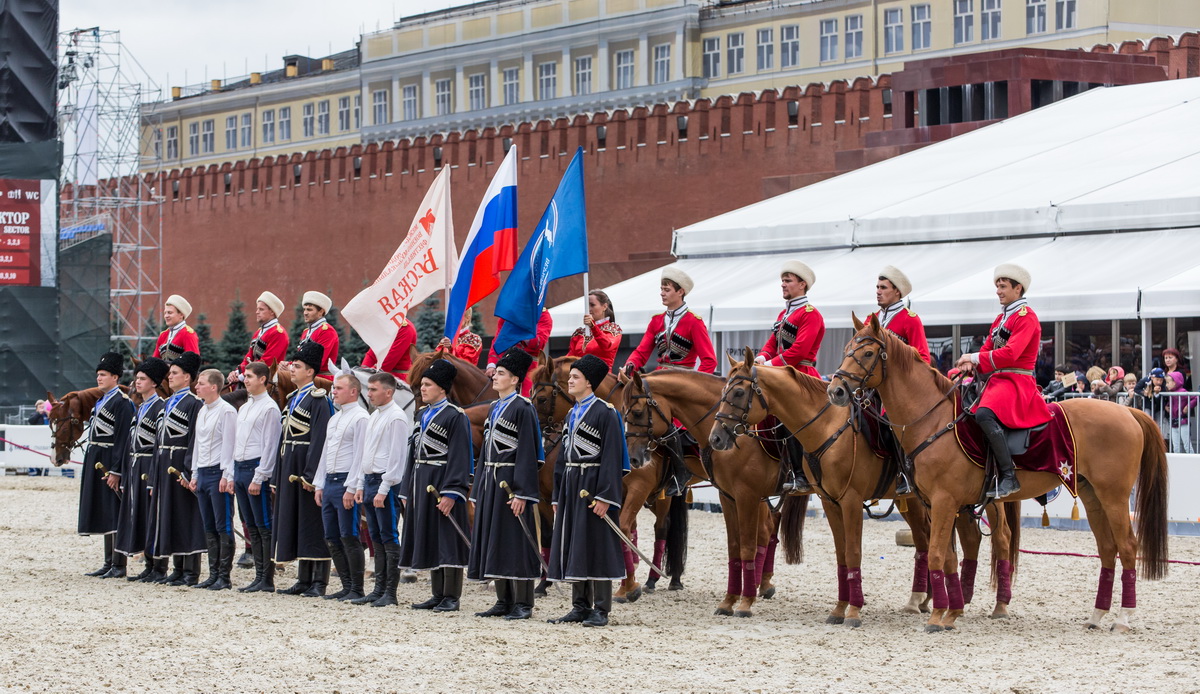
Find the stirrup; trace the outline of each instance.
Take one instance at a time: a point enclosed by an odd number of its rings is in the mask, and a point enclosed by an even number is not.
[[[781,486],[783,492],[788,493],[798,493],[800,494],[812,492],[812,488],[805,477],[798,475],[793,470],[789,472]]]
[[[912,487],[907,476],[903,472],[897,474],[895,489],[896,495],[904,495],[912,493]]]

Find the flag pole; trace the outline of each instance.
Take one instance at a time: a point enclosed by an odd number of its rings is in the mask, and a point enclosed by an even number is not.
[[[443,260],[443,267],[449,269],[451,254],[457,254],[453,232],[453,227],[450,222],[443,226],[445,230],[445,250],[446,256]],[[449,301],[451,294],[451,287],[453,279],[448,271],[443,273],[444,281],[443,315],[444,317],[449,309]],[[446,172],[446,186],[449,193],[450,179],[450,170],[448,162],[442,164],[447,167]],[[452,216],[452,210],[449,205],[446,205],[445,213]],[[451,340],[455,337],[447,335]]]
[[[589,286],[589,273],[585,272],[583,275],[583,298],[585,309],[585,316],[590,313]],[[584,332],[587,337],[591,337],[592,334],[591,329],[585,322],[584,327]]]

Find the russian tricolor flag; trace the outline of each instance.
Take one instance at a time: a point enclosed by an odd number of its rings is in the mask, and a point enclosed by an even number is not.
[[[445,336],[452,339],[457,334],[463,315],[467,308],[475,304],[500,287],[500,272],[513,269],[517,258],[517,148],[512,146],[492,179],[473,221],[463,247],[446,305]]]

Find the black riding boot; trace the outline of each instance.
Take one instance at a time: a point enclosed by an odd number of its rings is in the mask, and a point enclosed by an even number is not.
[[[460,600],[463,586],[464,568],[447,568],[443,570],[443,588],[444,596],[441,602],[431,609],[436,612],[458,611],[460,607]]]
[[[217,580],[209,586],[208,590],[223,590],[232,588],[231,573],[234,560],[235,544],[233,533],[219,534],[219,555]]]
[[[144,554],[145,565],[143,571],[136,575],[128,575],[126,580],[133,582],[143,582],[154,573],[154,559],[148,555]]]
[[[171,573],[156,581],[156,583],[173,586],[182,585],[184,570],[185,557],[181,555],[175,555],[171,557],[171,565],[172,569]]]
[[[435,569],[430,572],[431,588],[432,594],[431,598],[420,603],[411,604],[412,609],[431,610],[440,604],[444,598],[445,573],[445,569]]]
[[[205,533],[209,574],[206,580],[195,585],[194,588],[206,589],[217,582],[219,574],[220,556],[220,536],[216,533]]]
[[[305,591],[301,593],[301,597],[319,597],[324,596],[329,581],[331,565],[329,561],[314,561],[312,572],[313,579],[309,588]]]
[[[811,487],[803,468],[803,449],[795,437],[790,435],[782,425],[775,430],[785,435],[783,455],[787,466],[787,474],[782,486],[782,491],[786,493],[795,493],[802,494],[811,492]]]
[[[183,565],[184,569],[182,583],[184,585],[191,586],[195,586],[199,580],[200,568],[200,553],[196,553],[185,556]]]
[[[275,578],[276,566],[273,559],[272,532],[270,528],[260,528],[259,533],[262,556],[263,568],[263,578],[253,592],[262,592],[275,593]]]
[[[612,602],[612,582],[608,580],[600,580],[598,581],[589,581],[592,586],[591,590],[593,598],[593,608],[589,617],[582,622],[584,627],[603,627],[608,625],[608,615],[611,610]]]
[[[357,537],[349,536],[341,538],[347,562],[350,585],[349,592],[338,599],[345,601],[352,601],[363,597],[365,562],[365,556],[362,544]]]
[[[583,622],[591,616],[593,595],[591,581],[577,581],[572,584],[572,610],[561,618],[548,620],[552,624]]]
[[[351,603],[356,605],[371,604],[380,599],[383,595],[386,587],[387,575],[387,558],[384,549],[381,545],[376,545],[374,559],[374,586],[372,592],[357,599],[351,600]]]
[[[338,576],[341,583],[341,589],[336,592],[323,595],[324,599],[330,600],[341,599],[349,593],[351,584],[348,562],[341,540],[326,540],[326,544],[329,550],[333,566],[337,571]]]
[[[298,560],[297,565],[297,582],[290,587],[279,592],[286,595],[299,595],[305,592],[311,587],[313,580],[314,567],[313,566],[314,562],[307,560]]]
[[[104,574],[101,578],[126,578],[127,556],[114,550],[112,554],[111,562],[112,566],[109,571]]]
[[[165,557],[153,557],[152,560],[153,571],[141,581],[148,583],[162,583],[166,577],[169,566],[169,560]]]
[[[103,536],[104,565],[95,571],[85,573],[84,575],[94,577],[104,577],[112,568],[112,563],[114,540],[115,535],[110,533]]]
[[[987,494],[989,498],[1003,498],[1019,491],[1020,486],[1016,478],[1014,464],[1008,446],[1004,429],[994,414],[990,409],[980,408],[975,415],[977,421],[987,440],[997,467],[997,487],[988,489]]]
[[[503,617],[507,620],[529,619],[532,615],[532,609],[534,602],[534,580],[510,580],[510,590],[514,604],[511,611]]]
[[[255,570],[255,577],[251,583],[238,589],[239,592],[253,592],[261,583],[263,576],[263,558],[260,535],[257,527],[249,527],[247,530],[250,547],[250,551],[253,561],[253,566]]]
[[[399,544],[388,543],[383,545],[382,550],[386,560],[385,565],[386,579],[384,585],[384,590],[380,598],[370,604],[374,607],[384,607],[398,604],[396,594],[400,576],[399,560],[400,548]]]
[[[487,610],[475,613],[475,617],[490,617],[503,616],[508,614],[512,611],[514,603],[513,586],[514,581],[506,579],[495,579],[494,583],[497,600],[493,606]]]
[[[671,478],[667,481],[665,492],[666,496],[684,496],[687,492],[687,485],[692,476],[687,467],[682,443],[679,436],[674,436],[666,443],[670,453]]]

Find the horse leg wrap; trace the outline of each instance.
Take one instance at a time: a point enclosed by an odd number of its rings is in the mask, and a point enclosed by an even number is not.
[[[543,547],[540,551],[541,551],[541,555],[548,567],[549,563],[551,554],[551,549],[547,547]],[[543,569],[542,576],[544,578],[548,578],[548,577]]]
[[[727,595],[741,595],[742,574],[741,569],[741,561],[738,559],[730,559],[728,563]]]
[[[656,539],[654,545],[654,552],[653,556],[654,564],[658,566],[662,566],[662,560],[665,553],[666,545],[666,539],[660,540]],[[649,575],[649,581],[655,581],[661,576],[652,568]]]
[[[913,580],[912,585],[912,592],[917,593],[929,593],[928,568],[928,551],[918,551],[915,556]]]
[[[1111,610],[1112,600],[1112,595],[1115,578],[1115,568],[1105,568],[1101,567],[1100,576],[1097,591],[1095,605],[1095,609],[1107,612]]]
[[[773,574],[777,547],[779,543],[779,539],[777,535],[772,535],[767,546],[767,553],[763,568],[763,572],[767,574]]]
[[[1136,608],[1136,569],[1124,569],[1121,574],[1122,584],[1122,608]]]
[[[635,576],[637,562],[637,558],[633,551],[626,546],[622,546],[622,549],[626,573],[627,578],[631,578]]]
[[[962,598],[967,605],[972,601],[978,564],[978,561],[973,559],[964,559],[960,568]]]
[[[933,607],[934,610],[948,608],[948,598],[945,581],[945,576],[942,570],[939,569],[930,571],[930,584]]]
[[[949,608],[952,610],[962,610],[965,605],[963,591],[959,574],[950,574],[945,576],[946,590],[948,598]]]
[[[741,560],[742,572],[742,589],[741,596],[752,599],[757,598],[757,592],[758,582],[756,572],[756,560]]]
[[[997,561],[996,571],[997,573],[997,594],[996,599],[998,603],[1006,604],[1010,604],[1012,595],[1011,588],[1011,561],[1002,559]]]
[[[754,585],[756,590],[761,585],[767,554],[767,547],[763,546],[757,546],[755,560],[754,559],[755,578]]]
[[[848,570],[846,566],[838,564],[837,569],[838,593],[838,602],[849,602],[850,592],[847,576]]]
[[[862,577],[861,566],[854,568],[848,568],[845,573],[848,597],[849,605],[859,608],[863,607],[864,601],[862,586]]]

